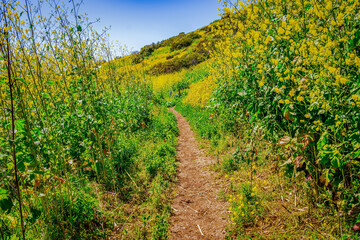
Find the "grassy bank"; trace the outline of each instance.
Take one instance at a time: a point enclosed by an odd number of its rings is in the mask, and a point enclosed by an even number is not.
[[[212,168],[225,183],[220,196],[230,202],[230,213],[231,223],[227,229],[228,239],[279,239],[283,238],[292,239],[346,239],[354,234],[350,225],[346,225],[341,214],[326,202],[319,203],[321,196],[314,196],[312,183],[307,181],[305,173],[296,175],[295,169],[280,163],[277,154],[283,146],[274,144],[264,139],[263,129],[251,130],[245,122],[238,130],[235,137],[233,133],[224,128],[221,116],[217,116],[208,108],[194,107],[179,102],[175,108],[187,118],[190,124],[205,148],[220,158],[219,162]]]

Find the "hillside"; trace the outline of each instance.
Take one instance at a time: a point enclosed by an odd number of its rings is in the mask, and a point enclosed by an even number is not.
[[[66,3],[56,6],[47,1],[25,8],[15,1],[1,4],[0,89],[0,239],[175,239],[181,236],[200,239],[212,236],[229,239],[357,239],[360,231],[360,108],[360,1],[289,1],[268,0],[244,3],[222,1],[221,18],[202,28],[145,46],[138,52],[118,58],[103,33],[96,32],[85,15],[79,15],[76,7]],[[51,10],[50,16],[42,15],[44,9]]]

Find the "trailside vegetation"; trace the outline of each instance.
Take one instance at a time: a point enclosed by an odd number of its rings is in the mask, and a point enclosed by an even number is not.
[[[248,229],[259,225],[271,208],[261,214],[255,209],[251,218],[241,210],[249,203],[261,203],[253,199],[257,186],[254,181],[256,165],[269,163],[273,164],[275,172],[280,172],[289,178],[289,182],[295,192],[301,190],[301,194],[306,200],[305,208],[308,215],[317,210],[318,223],[308,217],[306,221],[316,225],[317,234],[327,238],[347,237],[358,230],[359,219],[358,210],[360,206],[359,199],[360,116],[359,87],[360,54],[359,49],[359,12],[360,6],[358,1],[285,1],[271,0],[270,1],[234,2],[225,1],[221,23],[214,31],[221,37],[214,49],[208,85],[212,86],[211,79],[216,79],[216,86],[206,107],[213,110],[214,116],[220,119],[219,130],[225,129],[231,134],[246,139],[250,137],[249,141],[228,159],[224,158],[225,169],[240,170],[239,159],[250,158],[251,176],[250,187],[243,184],[238,190],[232,189],[237,195],[230,197],[231,202],[235,202],[232,210],[234,225],[231,235],[233,237],[241,235],[241,229]],[[300,217],[291,225],[300,227],[304,220]],[[295,201],[295,208],[299,203],[299,192]],[[285,206],[289,212],[297,210],[292,207],[291,211]],[[292,233],[295,229],[287,226]],[[232,181],[238,178],[235,173]],[[194,96],[193,103],[199,98]],[[258,158],[264,158],[256,164]],[[256,176],[264,179],[261,174]]]
[[[80,14],[80,4],[72,0],[67,5],[58,5],[56,1],[25,1],[25,5],[12,1],[3,1],[0,5],[1,31],[0,59],[1,63],[0,80],[0,239],[100,239],[109,238],[120,239],[139,238],[166,239],[168,232],[168,223],[171,210],[169,201],[175,174],[175,152],[177,129],[175,117],[157,103],[149,83],[144,82],[140,71],[136,75],[127,66],[128,58],[116,63],[114,49],[109,46],[104,33],[97,33],[86,14]],[[50,11],[48,17],[42,14],[45,9]]]

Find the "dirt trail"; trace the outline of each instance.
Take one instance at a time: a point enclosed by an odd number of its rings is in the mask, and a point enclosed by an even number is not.
[[[173,209],[173,215],[171,219],[171,239],[225,239],[225,227],[227,223],[227,203],[218,199],[218,192],[220,188],[220,183],[217,183],[214,177],[214,173],[209,170],[208,166],[214,162],[214,159],[205,155],[206,150],[200,150],[195,139],[188,123],[188,121],[172,108],[171,110],[175,115],[177,119],[180,132],[177,158],[179,162],[178,169],[178,187],[176,196],[172,205]]]

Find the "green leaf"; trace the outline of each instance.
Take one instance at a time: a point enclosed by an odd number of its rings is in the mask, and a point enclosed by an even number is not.
[[[13,205],[13,204],[12,200],[8,197],[7,198],[1,199],[0,202],[0,207],[3,211],[7,212],[5,211],[10,211],[12,209]]]
[[[41,211],[35,208],[31,207],[30,208],[31,216],[33,216],[29,219],[28,220],[29,222],[34,223],[41,215]]]
[[[321,136],[317,144],[317,146],[319,149],[323,149],[321,148],[328,143],[328,136],[327,138],[328,133],[326,132],[324,132]]]
[[[329,181],[330,183],[333,177],[333,175],[330,171],[330,169],[326,169],[325,172],[325,178],[327,182],[328,185]]]
[[[15,122],[15,127],[18,132],[22,132],[24,130],[25,126],[25,121],[24,119],[20,119]]]
[[[19,240],[20,238],[15,234],[11,236],[10,240]]]
[[[4,189],[1,189],[0,187],[0,198],[1,200],[4,196],[7,197],[7,193],[8,191]]]
[[[0,80],[0,84],[4,84],[7,83],[6,78],[1,78]]]
[[[26,168],[24,162],[25,161],[20,161],[22,162],[17,163],[17,167],[20,172],[24,172]]]
[[[82,28],[79,24],[77,27],[77,31],[80,32],[82,31]]]

